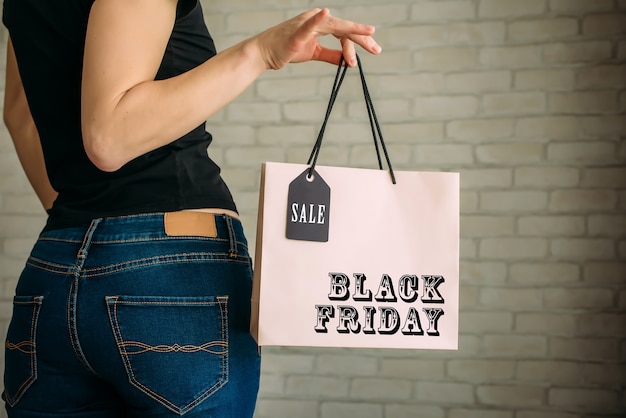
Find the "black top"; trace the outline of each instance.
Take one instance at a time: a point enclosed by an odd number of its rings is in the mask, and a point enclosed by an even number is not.
[[[115,172],[110,173],[101,171],[90,162],[83,148],[80,122],[80,89],[84,43],[88,16],[93,0],[4,0],[3,21],[9,31],[14,47],[20,73],[30,108],[41,139],[48,175],[52,185],[59,195],[50,211],[46,230],[81,225],[94,218],[196,208],[220,208],[236,210],[231,194],[220,176],[220,168],[208,157],[207,148],[213,138],[205,130],[204,124],[171,143],[134,159]],[[201,64],[216,54],[214,43],[205,25],[199,0],[179,0],[175,24],[156,78],[164,79],[177,75]]]

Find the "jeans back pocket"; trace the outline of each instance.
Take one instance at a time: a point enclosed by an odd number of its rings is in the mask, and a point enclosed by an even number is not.
[[[228,297],[193,297],[107,296],[106,300],[110,321],[120,355],[130,382],[141,391],[174,412],[184,414],[216,392],[228,381]]]
[[[37,378],[37,366],[36,339],[39,314],[44,296],[15,296],[13,302],[13,315],[7,333],[5,344],[5,372],[4,383],[5,387],[3,395],[4,400],[11,406],[15,406],[27,390]]]

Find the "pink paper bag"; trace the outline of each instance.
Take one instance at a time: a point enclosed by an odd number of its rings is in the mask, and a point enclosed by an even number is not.
[[[288,190],[291,182],[310,167],[304,164],[268,163],[263,164],[258,216],[251,331],[259,345],[423,349],[457,349],[458,340],[459,296],[459,174],[439,172],[395,172],[396,184],[392,183],[386,170],[316,166],[315,169],[331,189],[328,212],[311,207],[288,207]],[[289,219],[307,223],[324,221],[328,220],[328,241],[322,242],[288,239],[285,232]]]

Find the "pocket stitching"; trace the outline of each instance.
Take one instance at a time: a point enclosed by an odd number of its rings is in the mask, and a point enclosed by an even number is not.
[[[5,348],[10,351],[17,350],[25,354],[29,355],[30,375],[19,387],[16,391],[14,396],[10,396],[5,383],[4,396],[7,403],[11,406],[15,406],[37,378],[36,338],[36,333],[39,314],[44,297],[42,296],[35,296],[26,300],[19,299],[17,295],[14,299],[14,305],[34,305],[32,315],[30,327],[29,340],[18,342],[20,343],[12,343],[7,339],[5,342]],[[24,343],[31,346],[31,351],[25,351],[19,348]]]
[[[216,392],[228,382],[228,323],[227,306],[228,296],[217,296],[215,302],[201,301],[180,303],[172,302],[142,301],[119,301],[120,297],[116,296],[106,296],[105,299],[109,307],[108,312],[110,324],[113,331],[117,346],[130,382],[134,386],[141,391],[175,413],[184,414],[198,405]],[[218,381],[209,387],[201,394],[184,406],[180,406],[171,401],[147,387],[136,378],[130,359],[131,353],[126,352],[126,344],[121,334],[119,322],[117,318],[117,308],[119,304],[134,305],[181,305],[185,306],[194,305],[218,305],[220,310],[221,324],[221,335],[222,341],[220,341],[224,347],[224,352],[220,354],[222,358],[222,370]],[[109,309],[112,305],[113,309]]]

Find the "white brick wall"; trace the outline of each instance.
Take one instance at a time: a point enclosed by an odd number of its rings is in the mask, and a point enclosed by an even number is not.
[[[461,331],[459,351],[451,352],[285,348],[265,348],[257,418],[571,418],[622,417],[626,415],[626,220],[626,0],[330,0],[322,3],[306,0],[205,0],[205,15],[220,49],[311,6],[329,6],[334,13],[377,25],[377,38],[385,50],[380,57],[363,57],[374,100],[397,169],[461,171],[462,176]],[[266,74],[235,102],[208,122],[216,140],[211,149],[238,201],[251,243],[254,239],[259,169],[264,160],[305,162],[319,128],[335,68],[314,62]],[[20,168],[5,129],[0,131],[0,322],[4,328],[10,314],[10,301],[18,273],[44,219]],[[320,158],[322,164],[372,166],[374,162],[359,85],[352,72],[339,97]]]

